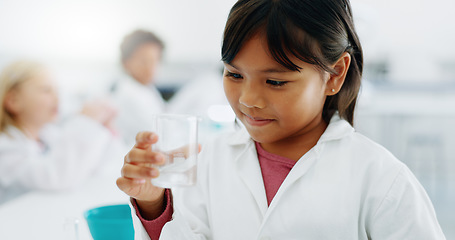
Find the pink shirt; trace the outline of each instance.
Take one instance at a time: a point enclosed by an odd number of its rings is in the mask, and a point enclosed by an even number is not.
[[[259,161],[261,168],[268,204],[269,205],[284,180],[297,161],[267,152],[256,142],[256,147]],[[170,190],[166,188],[165,197],[166,205],[164,211],[158,218],[151,220],[144,219],[141,215],[140,211],[137,206],[136,201],[132,199],[132,204],[136,210],[137,215],[141,221],[148,234],[152,240],[158,240],[162,229],[165,224],[172,219],[173,210]]]
[[[295,165],[296,161],[274,154],[270,153],[266,151],[261,147],[259,143],[255,142],[259,161],[261,168],[264,183],[268,204],[269,206],[271,202],[282,183],[290,171],[293,167]]]

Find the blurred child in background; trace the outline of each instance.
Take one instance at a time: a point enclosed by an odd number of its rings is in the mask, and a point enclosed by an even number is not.
[[[115,141],[110,127],[117,110],[103,102],[95,102],[85,105],[78,116],[73,117],[60,127],[53,123],[57,119],[59,101],[56,87],[45,67],[38,63],[27,61],[18,61],[6,67],[0,75],[0,99],[1,103],[0,118],[0,204],[25,192],[36,189],[51,190],[73,187],[88,178],[96,169],[100,168],[107,150]]]
[[[114,100],[118,109],[118,115],[116,123],[120,133],[127,144],[134,144],[135,137],[137,132],[147,129],[153,114],[163,113],[165,106],[165,102],[154,84],[156,72],[160,64],[164,45],[162,41],[152,32],[141,30],[136,30],[126,36],[120,46],[121,54],[121,60],[126,76],[122,77],[121,81],[117,82],[113,89]]]
[[[167,113],[198,115],[203,120],[201,124],[201,140],[227,127],[221,122],[217,122],[210,118],[210,111],[226,115],[226,108],[231,120],[226,125],[233,126],[234,114],[230,109],[223,92],[221,77],[223,71],[204,71],[185,80],[175,94],[171,92],[171,98],[165,102],[156,85],[156,74],[161,63],[164,47],[164,43],[153,32],[142,30],[135,30],[124,38],[120,46],[122,67],[127,75],[115,84],[112,90],[115,103],[119,110],[116,125],[126,144],[133,146],[137,132],[149,130],[153,114]]]

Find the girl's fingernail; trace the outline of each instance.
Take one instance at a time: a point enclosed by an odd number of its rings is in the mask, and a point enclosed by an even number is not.
[[[150,171],[152,177],[158,177],[159,175],[159,171],[156,169],[152,169],[151,172]]]
[[[155,158],[158,163],[163,163],[164,161],[164,157],[161,155],[160,154],[156,155],[156,158]]]

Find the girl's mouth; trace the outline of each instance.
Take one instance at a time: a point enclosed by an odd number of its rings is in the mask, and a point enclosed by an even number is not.
[[[274,121],[273,119],[268,119],[259,117],[255,117],[248,115],[244,113],[246,121],[249,125],[254,126],[263,126],[268,124]]]

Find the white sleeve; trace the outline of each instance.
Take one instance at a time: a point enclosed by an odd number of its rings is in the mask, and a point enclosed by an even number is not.
[[[199,194],[202,192],[197,191],[197,186],[184,189],[179,189],[180,191],[173,189],[174,203],[174,213],[171,221],[164,225],[160,237],[163,240],[178,240],[182,239],[195,240],[200,240],[211,239],[211,235],[208,222],[206,201],[204,199],[203,195]]]
[[[182,239],[195,240],[199,240],[212,239],[212,235],[208,217],[209,211],[208,191],[209,163],[210,157],[207,157],[207,153],[212,150],[210,146],[205,146],[198,157],[197,174],[197,181],[196,185],[189,187],[172,188],[174,210],[173,219],[165,225],[161,233],[160,239],[165,240],[178,240]]]
[[[170,222],[166,223],[162,230],[160,237],[161,240],[179,240],[183,239],[187,240],[200,239],[207,239],[202,237],[198,237],[189,226],[184,216],[178,211],[174,210],[173,218]],[[138,216],[134,207],[129,203],[131,210],[132,219],[135,232],[135,240],[151,240],[146,230],[142,224]]]
[[[445,240],[444,235],[437,220],[436,215],[430,200],[422,186],[408,168],[404,166],[399,173],[393,184],[377,210],[370,225],[370,236],[372,240],[400,240],[404,239],[423,240]]]
[[[135,233],[135,240],[150,240],[150,238],[148,234],[142,224],[138,216],[134,207],[131,202],[132,201],[128,201],[130,206],[133,225]]]
[[[51,190],[71,187],[85,180],[101,163],[106,150],[112,139],[112,135],[108,130],[98,123],[82,116],[76,117],[66,124],[50,141],[47,152],[43,154],[27,149],[27,146],[22,146],[17,144],[1,151],[2,159],[2,168],[5,167],[10,170],[7,181],[11,182],[15,182],[26,188]]]

